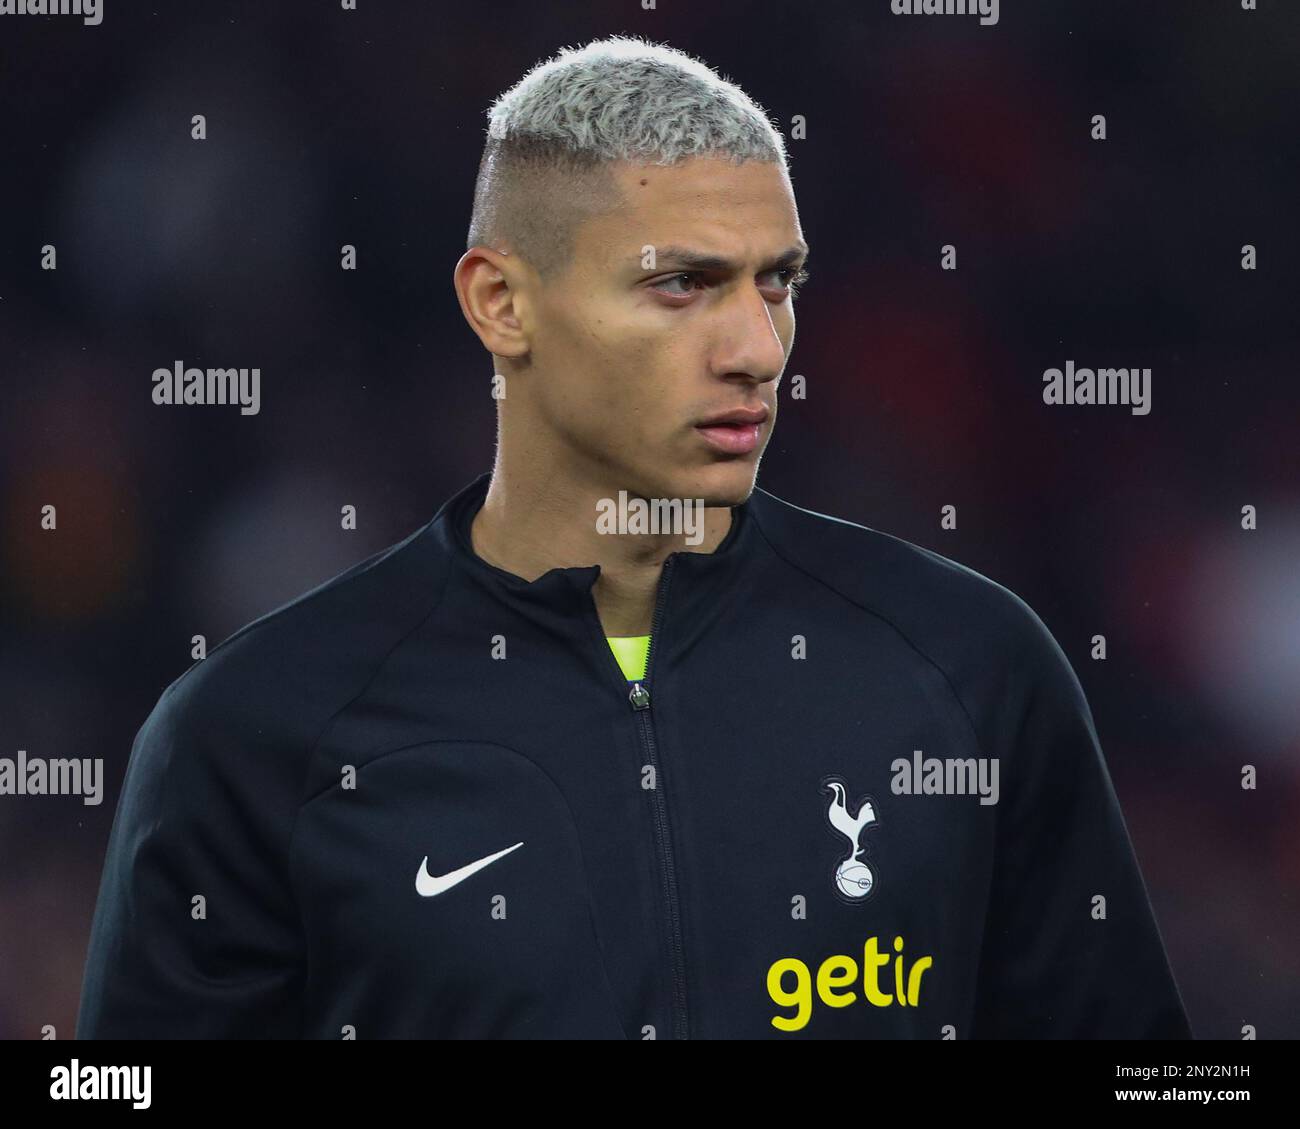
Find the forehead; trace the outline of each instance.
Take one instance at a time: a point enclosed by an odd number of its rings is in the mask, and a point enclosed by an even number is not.
[[[750,160],[737,165],[721,157],[691,157],[671,167],[620,162],[613,165],[613,175],[623,200],[613,211],[593,216],[578,237],[578,254],[604,262],[621,261],[631,256],[639,258],[644,246],[684,245],[705,253],[756,258],[800,242],[802,235],[790,181],[779,163]]]

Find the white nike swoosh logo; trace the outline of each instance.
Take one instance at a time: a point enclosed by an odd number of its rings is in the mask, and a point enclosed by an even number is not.
[[[424,858],[416,878],[416,890],[421,897],[430,897],[443,893],[498,859],[523,845],[520,841],[512,846],[475,861],[463,867],[440,876],[430,875],[427,868],[428,856]]]

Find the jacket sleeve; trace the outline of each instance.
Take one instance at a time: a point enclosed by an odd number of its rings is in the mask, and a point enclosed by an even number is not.
[[[202,707],[204,695],[191,690],[201,677],[197,667],[168,689],[136,737],[112,828],[92,928],[77,1025],[79,1039],[186,1038],[296,1038],[303,969],[299,924],[286,873],[288,823],[250,749],[233,731],[229,708]]]
[[[973,1037],[980,1038],[1186,1039],[1192,1037],[1083,690],[1064,653],[1038,617],[1021,602],[1030,624],[1008,678],[1009,734],[1003,766],[994,869],[981,961]]]

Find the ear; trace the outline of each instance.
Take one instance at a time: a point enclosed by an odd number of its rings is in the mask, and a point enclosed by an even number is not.
[[[529,348],[524,324],[528,318],[523,288],[527,268],[511,253],[480,245],[466,251],[454,268],[453,282],[462,311],[469,325],[490,353],[504,357],[518,357],[527,354]]]

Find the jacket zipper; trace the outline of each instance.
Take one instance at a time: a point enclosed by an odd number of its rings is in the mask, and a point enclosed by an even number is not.
[[[668,915],[673,986],[673,1016],[674,1038],[681,1040],[689,1038],[684,959],[680,910],[669,822],[651,710],[651,693],[640,681],[635,681],[627,696],[639,722],[638,728],[643,750],[655,772],[653,799],[664,895]],[[652,619],[651,636],[647,653],[644,681],[649,682],[661,628],[666,595],[675,554],[670,554],[663,565]]]

